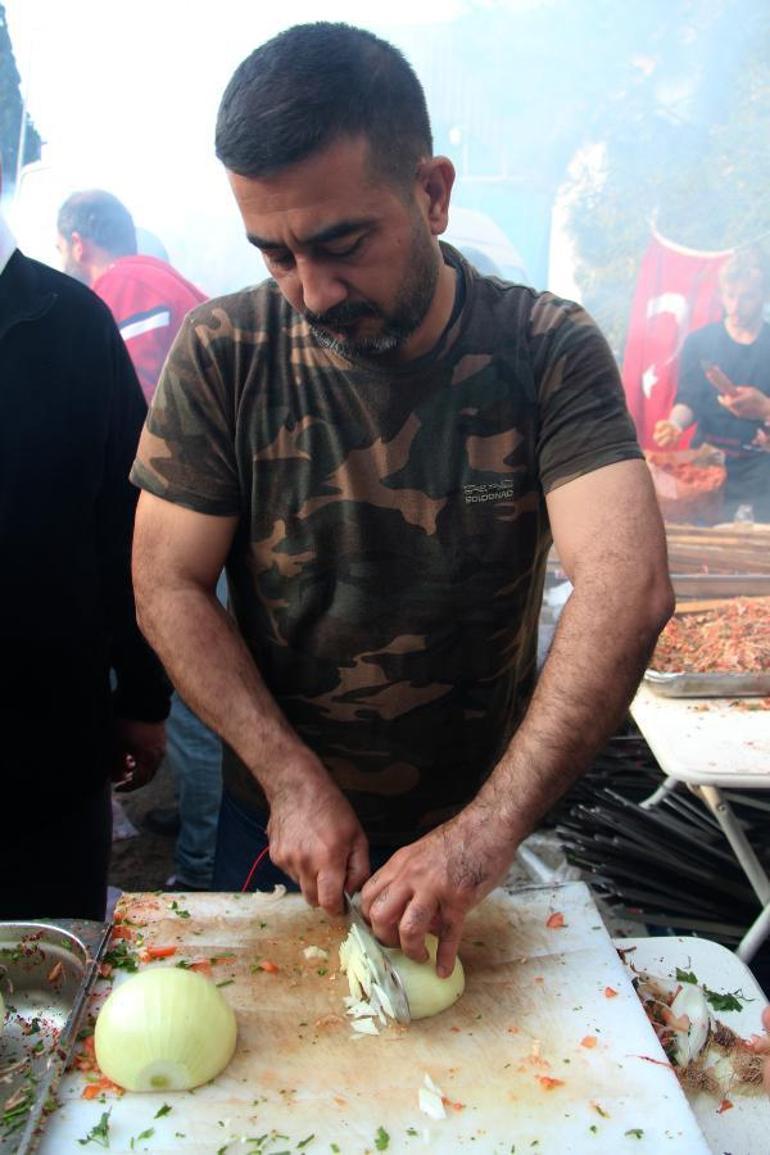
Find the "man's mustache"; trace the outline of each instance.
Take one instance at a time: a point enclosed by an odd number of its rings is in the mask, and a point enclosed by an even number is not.
[[[303,310],[303,315],[309,324],[332,329],[338,326],[345,326],[368,317],[376,317],[380,315],[378,310],[372,305],[364,302],[344,302],[320,314],[307,309]]]

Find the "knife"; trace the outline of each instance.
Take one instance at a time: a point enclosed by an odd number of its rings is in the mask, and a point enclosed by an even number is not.
[[[367,962],[370,966],[378,984],[383,990],[393,1008],[394,1016],[398,1022],[406,1025],[411,1022],[411,1014],[406,993],[401,979],[360,911],[358,896],[354,898],[344,892],[346,912],[350,926],[356,932]]]

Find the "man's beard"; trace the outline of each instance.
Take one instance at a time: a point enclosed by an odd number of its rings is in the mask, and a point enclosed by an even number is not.
[[[302,310],[318,343],[345,357],[376,357],[391,354],[400,349],[423,322],[433,301],[439,274],[436,252],[430,238],[425,234],[423,221],[416,221],[412,234],[412,247],[409,266],[397,294],[392,310],[385,312],[369,301],[343,302],[322,314],[316,314],[309,310]],[[333,331],[365,318],[376,318],[382,322],[378,332],[356,339],[348,339]]]

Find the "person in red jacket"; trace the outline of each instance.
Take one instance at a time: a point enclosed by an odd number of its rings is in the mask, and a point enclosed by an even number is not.
[[[64,272],[89,286],[109,307],[126,345],[148,403],[153,395],[167,354],[187,313],[207,298],[166,261],[137,252],[137,233],[130,211],[115,195],[101,189],[74,192],[61,206],[57,220],[57,242]],[[174,693],[167,727],[168,757],[178,796],[179,811],[151,810],[145,819],[150,828],[161,833],[178,832],[175,855],[175,872],[165,886],[178,890],[204,890],[210,886],[221,795],[221,743],[188,708],[179,695]],[[225,601],[224,579],[219,586],[220,600]]]
[[[151,400],[166,356],[186,314],[206,300],[206,296],[167,262],[152,256],[138,254],[136,232],[131,214],[117,197],[102,189],[75,192],[61,205],[57,222],[57,243],[65,272],[90,286],[107,304],[116,320],[131,357],[147,401]]]

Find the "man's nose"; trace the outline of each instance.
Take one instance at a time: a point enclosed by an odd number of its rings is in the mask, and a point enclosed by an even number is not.
[[[344,281],[337,275],[332,267],[321,262],[305,261],[297,261],[297,269],[304,307],[319,316],[344,301],[348,295],[348,288]]]

